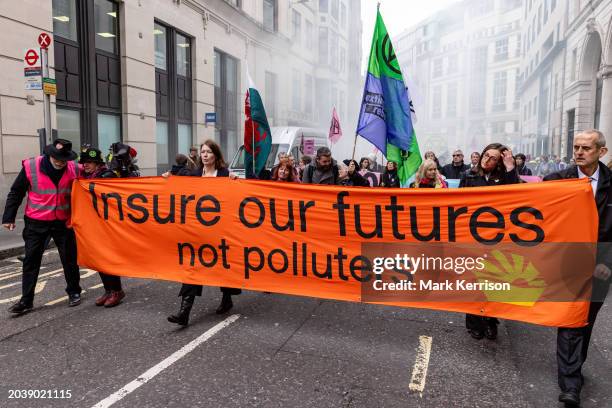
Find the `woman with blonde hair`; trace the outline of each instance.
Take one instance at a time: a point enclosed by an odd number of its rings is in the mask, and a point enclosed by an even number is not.
[[[421,165],[417,171],[415,177],[415,181],[409,186],[412,188],[448,188],[448,186],[442,175],[440,173],[437,165],[435,161],[431,159],[426,159]]]

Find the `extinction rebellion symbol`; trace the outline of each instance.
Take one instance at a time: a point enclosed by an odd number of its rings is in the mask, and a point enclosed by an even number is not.
[[[402,75],[400,69],[395,67],[394,63],[397,59],[391,42],[388,33],[384,38],[381,45],[382,49],[382,56],[386,66],[392,71],[397,74]]]

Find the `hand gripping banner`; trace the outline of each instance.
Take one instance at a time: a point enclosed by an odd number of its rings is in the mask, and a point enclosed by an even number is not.
[[[579,327],[586,324],[596,253],[598,217],[589,182],[577,180],[465,189],[379,189],[308,185],[214,178],[172,177],[145,177],[141,178],[79,180],[74,183],[72,197],[72,221],[77,236],[79,265],[110,274],[341,300],[461,312],[498,317],[551,326]]]

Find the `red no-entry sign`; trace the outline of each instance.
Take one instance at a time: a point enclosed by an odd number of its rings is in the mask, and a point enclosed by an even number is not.
[[[41,33],[38,37],[38,44],[39,44],[41,48],[46,49],[50,46],[51,42],[51,37],[46,33]]]
[[[35,66],[39,60],[39,56],[36,50],[32,49],[28,49],[25,55],[24,59],[27,65],[30,66]]]

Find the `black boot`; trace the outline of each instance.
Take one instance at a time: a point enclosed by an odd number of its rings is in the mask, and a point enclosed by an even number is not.
[[[220,304],[216,311],[216,314],[224,314],[228,312],[233,307],[233,303],[231,298],[231,294],[225,293],[223,293],[222,299]]]
[[[188,325],[189,315],[195,299],[195,296],[183,296],[182,299],[180,309],[178,313],[174,315],[169,316],[167,319],[169,322],[178,324],[179,325],[184,326]]]

